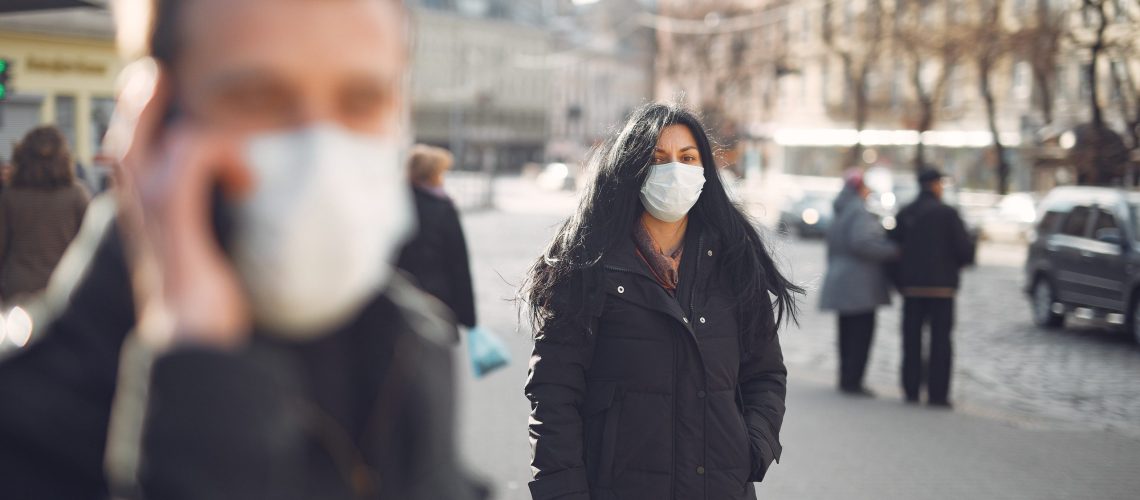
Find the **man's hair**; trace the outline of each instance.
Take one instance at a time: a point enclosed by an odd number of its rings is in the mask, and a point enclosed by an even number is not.
[[[408,163],[409,177],[413,183],[428,183],[434,180],[452,166],[454,159],[452,154],[445,149],[421,144],[417,144],[412,148]]]
[[[172,64],[181,48],[182,38],[181,27],[178,21],[182,10],[191,0],[113,0],[112,8],[115,16],[117,41],[121,54],[128,61],[150,56],[165,67]],[[404,7],[404,0],[381,0],[392,2]]]

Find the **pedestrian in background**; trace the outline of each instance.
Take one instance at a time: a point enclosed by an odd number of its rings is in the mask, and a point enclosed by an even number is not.
[[[863,380],[875,328],[877,307],[890,304],[889,284],[884,269],[884,263],[898,257],[898,248],[886,235],[878,217],[867,209],[865,201],[871,190],[864,184],[862,171],[854,169],[847,171],[843,188],[834,202],[834,219],[826,234],[827,250],[827,272],[821,292],[820,309],[826,311],[836,311],[838,319],[839,390],[847,394],[862,396],[873,396],[872,392],[865,388]]]
[[[452,154],[445,149],[417,144],[411,151],[408,167],[419,225],[416,234],[399,255],[398,266],[412,275],[420,288],[438,299],[451,309],[458,323],[469,328],[476,326],[476,313],[467,246],[458,211],[443,187],[445,174],[453,164]]]
[[[45,289],[50,277],[65,251],[78,232],[90,198],[88,191],[77,182],[74,163],[65,137],[59,129],[53,126],[42,126],[29,131],[14,148],[11,182],[0,196],[0,300],[6,308],[26,301]]]
[[[3,192],[10,184],[13,171],[13,168],[9,162],[4,158],[0,158],[0,192]]]
[[[394,272],[396,257],[414,227],[415,214],[401,153],[409,134],[411,13],[399,1],[231,0],[121,0],[114,3],[122,52],[140,58],[125,69],[108,146],[117,161],[115,202],[94,205],[75,255],[76,266],[89,271],[46,292],[60,308],[53,317],[40,316],[30,345],[0,363],[0,497],[26,499],[356,499],[465,500],[485,497],[460,462],[455,444],[452,354],[446,342],[456,334],[443,308]]]
[[[959,286],[961,269],[974,261],[975,245],[956,209],[943,202],[943,173],[933,168],[923,168],[918,175],[921,193],[915,201],[900,211],[897,217],[897,226],[889,236],[900,245],[901,255],[896,272],[896,284],[904,298],[902,317],[902,357],[901,380],[906,402],[919,403],[922,387],[926,387],[928,404],[935,407],[952,408],[950,398],[952,363],[952,334],[955,312],[955,297]],[[928,324],[930,332],[929,363],[923,360],[924,330]]]
[[[781,454],[779,436],[785,408],[786,374],[776,328],[786,314],[794,315],[796,287],[781,274],[751,222],[730,201],[719,176],[711,143],[697,116],[675,104],[648,104],[633,112],[625,125],[594,152],[588,170],[596,173],[576,213],[565,222],[542,257],[532,266],[524,292],[536,332],[526,394],[531,403],[532,495],[536,500],[639,499],[714,500],[755,499],[754,481],[760,481]]]

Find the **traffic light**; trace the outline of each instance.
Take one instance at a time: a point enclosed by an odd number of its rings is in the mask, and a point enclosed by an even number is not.
[[[7,99],[10,93],[10,85],[9,80],[10,76],[9,71],[11,67],[11,64],[9,60],[0,58],[0,101],[3,101]]]

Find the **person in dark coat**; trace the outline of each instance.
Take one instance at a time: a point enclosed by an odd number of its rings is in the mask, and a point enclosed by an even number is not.
[[[451,353],[446,343],[456,333],[441,307],[394,272],[395,258],[415,220],[398,147],[405,130],[408,13],[401,3],[385,1],[340,2],[256,0],[191,0],[132,3],[118,28],[127,53],[151,57],[127,66],[110,142],[119,164],[115,196],[94,201],[78,237],[42,302],[28,306],[36,321],[30,345],[0,361],[0,480],[5,499],[372,499],[469,500],[486,493],[456,461]]]
[[[423,145],[413,147],[409,161],[409,170],[418,220],[418,232],[403,250],[398,261],[398,267],[411,275],[421,289],[438,299],[450,308],[459,324],[472,329],[477,323],[473,288],[466,242],[459,215],[454,203],[443,189],[444,174],[451,168],[453,157],[447,150]]]
[[[975,245],[956,209],[942,202],[943,174],[936,169],[925,168],[917,176],[922,191],[917,200],[900,211],[897,217],[897,226],[889,236],[900,245],[901,257],[897,267],[896,285],[904,298],[902,321],[903,348],[901,380],[906,402],[919,403],[921,389],[926,386],[929,406],[951,408],[950,394],[952,365],[952,334],[956,293],[959,286],[961,268],[974,263]],[[929,363],[923,361],[923,329],[928,323],[930,327]]]
[[[577,212],[564,225],[530,272],[524,292],[536,331],[525,393],[531,403],[532,495],[536,500],[609,499],[755,499],[754,482],[762,480],[782,452],[779,436],[785,409],[786,375],[776,328],[786,316],[794,316],[796,287],[780,273],[752,224],[730,201],[718,177],[712,149],[702,124],[692,113],[674,104],[647,104],[633,113],[619,135],[610,138],[594,153],[589,170],[597,172]]]
[[[839,389],[844,393],[861,396],[874,396],[863,384],[864,374],[874,333],[876,308],[890,303],[890,290],[882,264],[899,256],[897,246],[887,237],[878,217],[868,210],[864,201],[871,191],[863,183],[862,171],[853,170],[846,175],[844,187],[834,202],[834,219],[826,233],[828,266],[821,292],[820,307],[824,311],[832,310],[838,312]]]
[[[0,302],[6,309],[28,301],[47,287],[49,279],[71,241],[77,234],[90,198],[88,191],[76,180],[75,167],[64,135],[56,126],[40,126],[28,132],[17,145],[14,152],[14,169],[10,188],[0,193]]]

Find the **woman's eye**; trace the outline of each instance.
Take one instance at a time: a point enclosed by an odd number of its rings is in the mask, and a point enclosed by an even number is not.
[[[684,157],[681,160],[687,163],[696,161],[696,157],[689,155]]]

